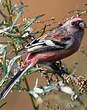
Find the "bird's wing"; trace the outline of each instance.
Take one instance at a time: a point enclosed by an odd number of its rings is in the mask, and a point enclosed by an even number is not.
[[[69,34],[67,30],[64,26],[60,26],[62,27],[59,27],[48,33],[44,35],[41,39],[43,39],[50,40],[48,39],[53,40],[59,40],[59,41],[63,38],[68,36]]]
[[[31,45],[35,44],[42,40],[54,40],[61,41],[61,39],[68,36],[68,34],[67,30],[63,27],[61,27],[63,26],[59,27],[50,32],[49,32],[40,38],[36,39],[34,39],[31,43],[27,44],[26,48],[27,46],[27,48]]]
[[[61,41],[53,40],[38,40],[37,42],[33,43],[29,46],[27,50],[29,50],[27,51],[34,54],[35,53],[39,53],[53,51],[57,51],[55,50],[59,51],[58,50],[68,49],[71,45],[72,47],[72,45],[74,41],[73,37],[69,36],[65,38],[60,39],[62,40]]]
[[[55,29],[47,34],[40,38],[36,39],[29,44],[28,43],[27,48],[28,52],[33,53],[38,53],[42,52],[53,51],[57,50],[68,49],[71,45],[72,47],[72,45],[74,41],[74,39],[72,35],[68,33],[66,28],[63,26],[60,27]]]

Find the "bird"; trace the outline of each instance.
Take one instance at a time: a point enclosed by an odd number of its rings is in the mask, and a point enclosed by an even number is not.
[[[52,31],[51,31],[39,38],[34,40],[26,46],[27,52],[27,54],[24,61],[24,65],[23,69],[20,70],[11,80],[1,92],[0,95],[0,99],[4,99],[7,95],[9,92],[20,78],[23,76],[26,71],[37,64],[46,64],[50,65],[53,69],[56,69],[56,66],[54,65],[56,61],[61,61],[61,60],[66,58],[72,55],[77,52],[81,44],[82,38],[83,40],[84,33],[85,27],[86,29],[86,24],[84,20],[82,18],[76,17],[71,19],[70,19],[65,22],[62,26],[58,27]]]

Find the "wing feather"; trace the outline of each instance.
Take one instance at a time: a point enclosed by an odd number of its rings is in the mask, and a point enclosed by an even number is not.
[[[66,29],[63,28],[65,27],[62,27],[58,28],[47,34],[45,34],[47,35],[43,37],[35,40],[30,43],[27,47],[28,48],[28,52],[33,53],[33,54],[36,53],[44,52],[51,51],[56,51],[60,50],[67,49],[71,46],[72,46],[72,45],[74,41],[74,40],[71,34],[69,36],[67,33]],[[54,37],[55,36],[57,37]]]

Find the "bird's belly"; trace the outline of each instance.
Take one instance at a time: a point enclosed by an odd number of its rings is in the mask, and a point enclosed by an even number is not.
[[[78,50],[79,46],[80,45],[76,46],[74,44],[71,48],[70,46],[70,49],[61,50],[49,52],[38,54],[37,57],[39,60],[39,62],[43,63],[44,62],[53,62],[61,60],[67,57],[72,55],[73,54]]]

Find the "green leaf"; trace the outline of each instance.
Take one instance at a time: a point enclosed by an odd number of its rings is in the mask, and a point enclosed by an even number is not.
[[[18,38],[14,37],[13,39],[14,43],[18,46],[21,46],[21,48],[23,44],[23,40],[20,38]]]
[[[10,27],[5,27],[7,28],[0,29],[0,34],[1,34],[11,29],[11,25]]]
[[[13,28],[19,18],[21,17],[22,13],[23,12],[19,12],[14,20],[10,30],[11,32]]]
[[[21,40],[21,34],[17,33],[17,34],[9,32],[5,32],[3,33],[11,38],[13,37],[14,38],[20,38]]]
[[[7,73],[2,80],[0,82],[0,88],[7,79],[8,77]]]
[[[4,67],[3,66],[1,62],[0,64],[0,68]]]
[[[6,52],[7,46],[6,45],[0,44],[0,54],[3,58],[3,72],[5,76],[7,73],[7,72],[6,59]]]
[[[7,68],[7,74],[9,75],[10,72],[14,63],[17,59],[21,57],[21,55],[18,55],[16,56],[10,60],[10,61]]]
[[[2,0],[0,0],[0,4],[2,4]]]
[[[30,19],[32,20],[27,21],[29,22],[23,26],[20,30],[20,32],[24,31],[25,30],[38,19],[46,14],[41,14],[43,15],[35,16],[37,17]]]
[[[7,45],[0,44],[0,54],[1,56],[6,49],[7,49]]]
[[[7,67],[7,73],[4,77],[0,82],[0,88],[3,84],[7,79],[11,70],[14,63],[17,59],[21,57],[21,55],[17,55],[19,56],[16,56],[10,60],[10,61]]]
[[[7,70],[6,59],[6,52],[7,54],[6,49],[3,53],[3,72],[5,76],[7,74]]]
[[[9,5],[5,3],[1,3],[1,5],[5,8],[7,8]]]
[[[7,102],[6,102],[2,104],[1,103],[0,108],[1,108],[7,104]]]
[[[42,70],[42,68],[31,68],[33,69],[29,69],[26,73],[28,75],[34,73],[32,72],[36,72]]]

